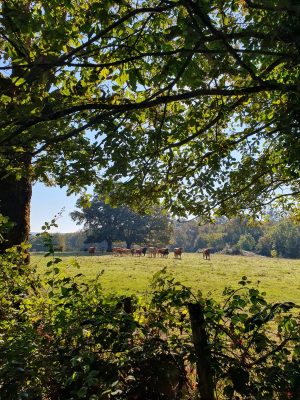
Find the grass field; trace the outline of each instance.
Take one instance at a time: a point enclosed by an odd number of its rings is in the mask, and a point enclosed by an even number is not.
[[[168,259],[141,257],[142,258],[128,256],[120,257],[115,257],[111,255],[91,256],[73,256],[66,254],[57,254],[62,260],[68,274],[74,274],[82,273],[86,281],[94,280],[99,272],[104,270],[104,274],[99,278],[105,292],[114,292],[118,294],[141,294],[149,291],[149,283],[153,274],[166,266],[170,273],[174,274],[181,283],[192,288],[193,291],[201,290],[205,296],[209,291],[215,299],[219,298],[223,290],[227,286],[237,287],[238,282],[242,276],[246,275],[251,282],[251,286],[257,286],[258,281],[260,289],[267,292],[267,299],[271,301],[293,301],[300,304],[300,260],[280,259],[275,259],[260,257],[233,256],[216,254],[211,256],[211,261],[203,260],[200,254],[183,254],[182,260],[175,260],[172,253]],[[41,254],[32,254],[32,264],[37,266],[37,271],[41,274],[47,269],[46,264],[49,260]],[[73,265],[75,259],[80,265],[80,269]]]

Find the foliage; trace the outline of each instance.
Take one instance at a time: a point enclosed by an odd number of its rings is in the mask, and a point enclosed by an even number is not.
[[[9,218],[4,216],[1,213],[0,216],[0,243],[5,242],[5,237],[7,233],[11,228],[13,224],[9,220]]]
[[[300,258],[300,230],[298,224],[290,218],[286,218],[281,220],[274,224],[271,224],[260,239],[257,246],[258,253],[264,255],[271,255],[272,251],[278,256],[282,257],[293,258]]]
[[[194,214],[209,217],[214,213],[234,215],[238,212],[250,212],[255,215],[271,200],[294,197],[286,207],[295,205],[299,191],[299,46],[298,42],[299,16],[296,5],[276,0],[270,4],[248,1],[192,0],[171,1],[163,0],[122,1],[102,0],[23,1],[7,0],[1,3],[0,67],[1,117],[0,142],[1,146],[0,179],[10,174],[18,185],[23,174],[34,180],[40,179],[49,184],[68,185],[69,192],[78,191],[95,181],[99,193],[108,195],[114,203],[129,205],[146,211],[154,202],[161,202],[176,215]]]
[[[237,244],[237,245],[240,249],[248,251],[252,251],[254,249],[256,242],[255,244],[255,240],[251,234],[244,234],[246,235],[241,235]]]
[[[22,263],[22,254],[13,249],[0,256],[2,267],[0,273],[1,284],[0,361],[0,397],[8,400],[17,398],[38,399],[133,399],[140,398],[163,399],[182,399],[196,396],[195,375],[195,357],[187,308],[188,302],[200,302],[204,309],[205,321],[209,338],[211,358],[216,391],[223,399],[233,399],[235,395],[257,400],[289,398],[296,400],[299,390],[299,319],[291,313],[295,306],[292,302],[270,304],[266,302],[265,295],[256,288],[248,287],[250,283],[245,276],[239,283],[241,288],[224,290],[224,301],[219,303],[211,298],[203,298],[200,293],[193,295],[189,288],[182,285],[164,269],[154,274],[151,293],[146,297],[104,296],[100,283],[102,271],[95,282],[90,284],[78,280],[80,273],[72,277],[64,275],[60,265],[60,259],[55,257],[50,245],[50,258],[44,278],[40,279]],[[51,244],[47,224],[43,234],[44,239]],[[73,269],[79,266],[73,260]]]
[[[78,231],[80,232],[66,233],[58,233],[52,234],[54,246],[57,248],[62,247],[64,251],[78,251],[84,249],[85,245],[84,243],[86,239],[86,233]],[[39,235],[35,234],[31,234],[30,239],[29,237],[29,242],[31,246],[31,251],[36,252],[46,251],[47,247],[45,246],[43,238]]]
[[[208,247],[217,251],[222,251],[228,254],[233,254],[226,250],[235,248],[238,254],[240,250],[253,251],[264,256],[270,256],[273,248],[278,256],[288,258],[300,258],[299,248],[300,232],[297,221],[290,217],[270,220],[263,220],[256,222],[246,219],[235,218],[231,219],[222,218],[218,219],[214,224],[201,224],[201,220],[197,219],[190,221],[175,224],[174,235],[175,246],[182,246],[185,250],[193,252],[203,248]]]
[[[256,288],[247,287],[249,283],[245,275],[239,283],[244,289],[225,289],[224,294],[227,298],[220,308],[212,299],[206,300],[205,308],[206,322],[211,329],[212,354],[215,370],[215,378],[226,398],[231,399],[238,394],[243,398],[256,399],[282,398],[286,397],[297,398],[300,389],[299,372],[299,351],[297,343],[292,344],[299,334],[299,319],[293,318],[290,310],[296,305],[292,302],[268,304],[265,299],[265,293],[261,292]]]
[[[271,256],[271,252],[273,244],[271,235],[266,233],[266,234],[260,237],[256,246],[256,250],[258,254],[265,256]]]
[[[170,239],[172,224],[170,218],[162,213],[162,210],[158,208],[152,210],[152,213],[148,215],[141,215],[131,210],[126,206],[113,208],[103,200],[99,200],[96,195],[88,206],[82,206],[80,211],[75,211],[71,213],[72,218],[79,223],[84,223],[84,228],[87,232],[88,236],[86,242],[100,242],[106,240],[108,243],[108,251],[111,251],[113,241],[125,241],[129,249],[133,243],[140,244],[153,244],[158,245],[163,244],[165,245],[169,243]],[[79,199],[77,203],[77,207],[81,206],[83,200]]]

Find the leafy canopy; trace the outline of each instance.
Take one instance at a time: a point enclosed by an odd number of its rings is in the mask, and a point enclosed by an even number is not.
[[[24,153],[31,156],[33,177],[49,184],[68,185],[70,191],[79,191],[93,181],[102,194],[109,194],[114,203],[126,203],[138,209],[146,209],[156,202],[160,202],[177,214],[211,215],[212,211],[229,215],[245,210],[256,213],[273,199],[297,198],[299,191],[299,38],[300,20],[298,2],[277,0],[271,2],[227,0],[143,0],[137,1],[89,0],[7,0],[0,3],[0,74],[1,119],[0,138],[2,175],[8,172],[21,176]]]
[[[81,206],[81,199],[78,200],[77,205],[81,211],[75,211],[71,213],[72,219],[80,224],[84,223],[84,228],[87,233],[86,243],[91,243],[104,241],[108,241],[109,251],[113,241],[125,241],[129,249],[132,244],[145,245],[164,245],[169,244],[173,226],[171,220],[167,215],[163,215],[161,209],[157,208],[152,210],[151,215],[141,215],[132,211],[127,206],[113,208],[102,200],[95,196],[91,201],[90,206]]]

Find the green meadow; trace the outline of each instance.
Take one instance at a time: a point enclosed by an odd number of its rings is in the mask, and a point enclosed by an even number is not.
[[[266,258],[261,257],[218,255],[212,255],[210,261],[203,259],[201,254],[183,254],[181,260],[176,260],[171,253],[168,259],[158,258],[124,256],[119,258],[111,255],[80,256],[63,254],[56,256],[62,259],[61,268],[62,273],[69,275],[84,274],[80,278],[87,282],[99,279],[104,291],[127,295],[134,294],[143,294],[150,290],[149,284],[153,275],[161,269],[165,267],[183,284],[195,291],[201,290],[204,296],[210,293],[216,300],[221,296],[223,289],[228,286],[237,287],[242,276],[247,276],[253,287],[258,287],[267,293],[267,299],[271,301],[293,301],[300,304],[300,260]],[[41,276],[47,269],[46,263],[51,260],[51,257],[45,257],[41,254],[34,254],[32,258],[32,264]],[[105,271],[100,276],[101,271]]]

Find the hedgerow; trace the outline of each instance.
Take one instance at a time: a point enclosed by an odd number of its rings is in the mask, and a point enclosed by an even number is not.
[[[24,248],[14,248],[1,255],[0,286],[0,400],[33,399],[37,400],[118,399],[266,399],[300,399],[300,336],[296,305],[290,302],[270,304],[258,287],[252,287],[246,276],[241,278],[237,288],[225,288],[221,303],[211,298],[203,298],[200,292],[195,294],[189,288],[182,285],[165,268],[153,276],[150,293],[143,297],[133,296],[129,297],[106,295],[101,288],[101,273],[93,283],[84,283],[80,272],[73,277],[65,276],[60,266],[61,260],[55,256],[50,244],[49,260],[45,274],[40,276],[24,262]],[[46,231],[43,236],[51,243],[51,236]],[[73,267],[78,266],[74,260]]]

